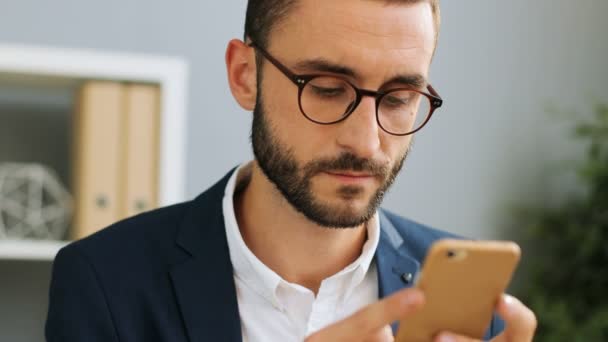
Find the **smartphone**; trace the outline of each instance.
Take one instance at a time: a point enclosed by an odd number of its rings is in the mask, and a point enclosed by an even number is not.
[[[444,239],[432,245],[423,264],[422,269],[418,274],[414,285],[425,293],[426,303],[422,309],[402,321],[396,337],[396,342],[430,342],[439,332],[448,331],[478,339],[483,338],[490,324],[498,300],[509,284],[521,254],[519,246],[515,242],[489,241],[476,241]]]

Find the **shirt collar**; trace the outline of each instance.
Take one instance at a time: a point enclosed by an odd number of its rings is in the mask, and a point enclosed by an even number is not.
[[[251,171],[251,163],[241,164],[233,173],[227,184],[223,199],[223,213],[229,250],[235,276],[245,282],[246,285],[277,307],[282,307],[281,301],[277,296],[279,285],[291,285],[258,259],[245,243],[240,232],[236,218],[233,199],[236,187]],[[367,225],[367,240],[363,246],[361,255],[355,261],[339,272],[323,281],[338,278],[345,278],[347,282],[343,288],[345,292],[343,298],[348,298],[357,286],[362,282],[370,267],[379,243],[380,231],[379,216],[377,212]]]
[[[248,286],[257,293],[277,307],[278,303],[275,293],[275,290],[281,281],[281,277],[260,261],[253,253],[245,243],[240,232],[236,218],[233,199],[238,180],[249,170],[250,164],[242,164],[234,171],[227,184],[223,199],[223,212],[226,229],[226,233],[230,256],[233,266],[235,276],[240,279]]]

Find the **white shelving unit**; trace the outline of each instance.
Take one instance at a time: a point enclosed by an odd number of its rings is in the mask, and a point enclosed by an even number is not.
[[[34,261],[49,261],[53,260],[58,251],[70,242],[64,241],[47,241],[25,240],[0,240],[0,260]]]
[[[88,80],[107,80],[159,84],[161,91],[160,167],[159,174],[159,205],[164,206],[185,200],[185,183],[186,107],[188,64],[181,58],[95,51],[96,50],[70,49],[0,44],[0,83],[10,85],[12,81],[21,84],[37,84],[49,89],[55,87],[76,87],[81,83]],[[65,241],[29,241],[0,240],[0,260],[24,260],[49,261],[53,260],[58,250],[69,242]]]

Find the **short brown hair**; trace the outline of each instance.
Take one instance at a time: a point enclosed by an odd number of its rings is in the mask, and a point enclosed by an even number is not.
[[[281,20],[285,18],[298,0],[248,0],[245,24],[245,40],[250,39],[263,48],[267,48],[269,36],[271,31]],[[440,11],[439,0],[376,0],[391,4],[409,4],[421,2],[427,2],[431,5],[434,20],[435,32],[435,42],[437,43],[440,27]]]

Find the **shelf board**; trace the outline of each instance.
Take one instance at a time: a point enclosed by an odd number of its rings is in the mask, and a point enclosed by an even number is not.
[[[20,260],[43,261],[52,261],[59,250],[63,247],[67,245],[70,241],[57,241],[35,240],[0,240],[0,260]]]

